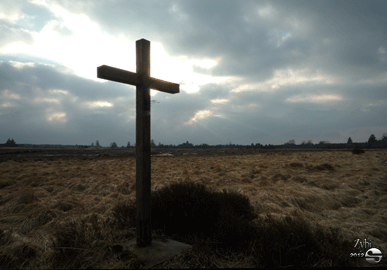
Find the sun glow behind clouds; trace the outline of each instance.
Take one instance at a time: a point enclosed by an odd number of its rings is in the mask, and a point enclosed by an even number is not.
[[[0,3],[0,20],[4,20],[12,24],[16,23],[17,21],[26,17],[26,15],[22,15],[20,11],[20,9],[21,3],[18,3],[18,1],[13,1],[15,2],[11,4],[4,2],[6,3]]]
[[[112,36],[102,31],[97,23],[92,21],[85,15],[72,13],[48,1],[34,1],[34,3],[47,7],[57,18],[48,22],[39,32],[30,32],[34,39],[33,43],[22,43],[2,48],[2,53],[6,52],[12,54],[22,54],[55,62],[69,69],[62,72],[70,72],[82,77],[102,83],[107,81],[96,77],[96,67],[103,65],[107,65],[134,72],[136,71],[136,55],[135,40],[129,36]],[[164,49],[161,43],[151,40],[151,76],[167,81],[180,84],[180,91],[185,91],[189,93],[197,92],[201,86],[210,83],[221,83],[234,78],[228,77],[213,77],[210,70],[218,64],[219,59],[195,59],[187,56],[171,57]],[[151,96],[157,95],[158,91],[151,90]],[[14,63],[19,68],[27,65]],[[196,73],[194,67],[200,68]]]
[[[92,22],[89,18],[82,14],[73,14],[60,7],[44,1],[36,1],[35,3],[47,7],[57,18],[48,22],[39,32],[30,32],[35,42],[31,44],[21,43],[15,44],[11,44],[7,47],[1,48],[1,52],[7,54],[22,54],[52,61],[69,68],[77,75],[89,79],[101,82],[102,80],[97,78],[96,73],[96,67],[105,64],[135,71],[135,44],[126,38],[120,37],[112,37],[101,31],[97,23]],[[123,56],[122,52],[132,51],[134,53]],[[22,68],[21,64],[15,67]]]
[[[99,81],[96,76],[96,68],[101,60],[106,59],[111,59],[111,61],[120,61],[124,62],[127,58],[122,56],[122,52],[127,50],[128,46],[125,41],[118,38],[111,38],[106,34],[101,32],[99,26],[84,15],[78,15],[72,14],[60,7],[54,5],[49,8],[57,17],[63,19],[60,21],[52,21],[47,24],[36,37],[36,43],[34,47],[35,54],[55,60],[64,65],[74,70],[77,75],[94,80]],[[61,35],[58,29],[66,29],[69,34],[65,35]],[[129,61],[125,61],[125,67]],[[122,62],[117,66],[123,66]],[[110,48],[116,48],[113,50]],[[117,64],[117,62],[112,63]]]
[[[209,70],[217,65],[219,60],[217,59],[195,59],[191,58],[189,59],[185,56],[174,58],[169,56],[160,43],[156,42],[151,42],[151,76],[155,78],[180,84],[180,90],[183,90],[189,93],[197,92],[200,88],[200,86],[210,83],[219,83],[231,79],[231,77],[215,77],[209,74],[197,73],[193,72],[193,67],[195,66],[200,68]],[[154,95],[159,91],[151,90],[151,95]]]

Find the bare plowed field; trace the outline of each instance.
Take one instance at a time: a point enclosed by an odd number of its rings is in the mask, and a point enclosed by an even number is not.
[[[188,179],[219,190],[228,189],[247,195],[259,216],[270,214],[276,218],[287,216],[302,217],[311,222],[327,227],[338,227],[344,237],[355,244],[356,239],[371,241],[372,246],[381,250],[385,259],[387,255],[387,150],[366,150],[364,154],[355,155],[350,151],[287,151],[228,155],[224,153],[213,155],[201,155],[185,154],[182,149],[177,156],[152,155],[152,190],[156,190],[171,183]],[[0,155],[0,265],[14,259],[16,267],[51,268],[55,256],[54,233],[59,227],[70,222],[80,223],[83,219],[93,225],[93,220],[108,223],[112,218],[112,208],[119,202],[135,198],[135,158],[133,152],[115,152],[91,150],[76,151],[56,150],[26,150],[2,149]],[[118,266],[118,262],[112,258],[102,258],[96,267],[114,268]],[[114,243],[122,232],[107,236],[104,243]],[[250,267],[242,263],[226,265],[224,267]]]

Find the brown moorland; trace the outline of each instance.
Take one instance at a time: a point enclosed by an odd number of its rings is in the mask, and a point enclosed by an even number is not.
[[[133,228],[119,228],[113,214],[115,206],[135,199],[135,158],[132,151],[87,150],[77,151],[56,150],[0,149],[0,269],[21,268],[36,269],[59,268],[124,268],[129,266],[115,256],[115,246],[134,235]],[[327,151],[273,151],[244,153],[232,150],[219,153],[196,154],[196,150],[192,151],[180,150],[169,155],[152,155],[152,193],[173,183],[189,180],[215,190],[231,190],[247,196],[257,215],[256,224],[269,217],[273,220],[288,220],[287,217],[308,222],[312,228],[320,227],[327,231],[338,229],[339,237],[355,245],[357,239],[366,240],[383,253],[384,259],[387,254],[387,150],[366,149],[364,154],[355,155],[350,151],[331,150]],[[251,255],[212,253],[195,248],[158,266],[162,268],[213,267],[253,267],[262,266],[251,251]],[[352,262],[364,265],[365,259],[351,258]],[[329,260],[316,266],[334,266],[334,262]],[[354,254],[357,249],[353,247]]]

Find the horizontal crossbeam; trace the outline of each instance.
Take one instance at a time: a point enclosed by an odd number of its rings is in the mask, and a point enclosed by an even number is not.
[[[146,78],[141,76],[136,73],[104,65],[97,67],[97,77],[99,78],[113,81],[123,83],[137,86],[138,85],[147,85],[149,88],[173,94],[179,93],[179,84],[172,83],[151,77]]]

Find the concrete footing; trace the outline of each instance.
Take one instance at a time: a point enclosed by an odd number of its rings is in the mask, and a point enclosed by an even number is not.
[[[127,242],[123,244],[123,252],[128,251],[136,255],[142,263],[141,268],[150,268],[170,259],[179,254],[192,248],[192,246],[187,244],[164,238],[157,236],[153,236],[151,245],[147,247],[138,247],[136,238],[132,239]]]

